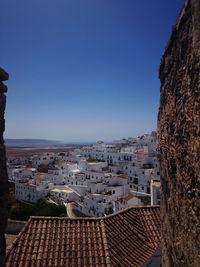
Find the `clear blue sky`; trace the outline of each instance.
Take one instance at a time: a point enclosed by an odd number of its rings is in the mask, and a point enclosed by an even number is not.
[[[43,0],[1,0],[1,27],[1,66],[10,73],[10,79],[7,83],[9,90],[7,94],[6,123],[6,138],[37,138],[70,141],[80,141],[111,140],[131,136],[136,136],[156,129],[159,100],[159,91],[160,83],[158,77],[159,62],[173,27],[184,0]]]

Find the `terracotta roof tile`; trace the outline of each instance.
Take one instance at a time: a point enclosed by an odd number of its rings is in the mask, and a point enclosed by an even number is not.
[[[160,214],[159,207],[142,207],[140,208],[129,208],[117,213],[101,218],[77,218],[73,219],[65,218],[43,217],[31,217],[7,254],[7,267],[22,266],[69,266],[74,267],[85,266],[99,266],[103,267],[114,266],[141,266],[154,252],[160,244]]]
[[[110,257],[112,266],[141,266],[142,263],[151,256],[160,243],[160,225],[159,208],[154,207],[150,207],[146,208],[134,208],[128,209],[113,216],[109,216],[104,219],[105,226],[108,245],[110,252]]]

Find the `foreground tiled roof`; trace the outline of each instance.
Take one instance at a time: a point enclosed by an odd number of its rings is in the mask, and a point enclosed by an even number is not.
[[[160,212],[159,207],[142,207],[138,208],[129,208],[114,214],[101,218],[75,218],[75,219],[51,217],[31,217],[22,231],[8,252],[6,266],[14,267],[45,266],[71,266],[75,267],[84,266],[97,266],[101,267],[108,266],[141,266],[154,252],[160,244]]]

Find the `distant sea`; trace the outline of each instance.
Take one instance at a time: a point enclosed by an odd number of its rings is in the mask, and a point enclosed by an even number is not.
[[[71,145],[85,145],[89,146],[96,142],[94,141],[77,141],[79,142],[68,141],[70,142],[66,141],[48,140],[44,139],[13,139],[5,138],[5,144],[9,146],[22,145],[37,145],[56,146],[56,145],[60,146]],[[106,144],[110,144],[112,142],[105,142]]]
[[[16,143],[53,143],[51,142],[55,143],[60,141],[47,140],[43,139],[11,139],[5,138],[5,143],[9,144]]]

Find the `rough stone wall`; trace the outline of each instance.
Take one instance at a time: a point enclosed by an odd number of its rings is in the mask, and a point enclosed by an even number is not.
[[[6,164],[6,159],[4,142],[3,135],[5,128],[5,124],[4,115],[6,103],[6,97],[4,93],[7,92],[7,86],[3,84],[2,80],[3,81],[9,80],[8,79],[8,75],[1,67],[0,69],[0,266],[4,266],[5,258],[5,253],[6,247],[5,243],[4,232],[6,228],[7,222],[7,214],[8,192],[8,180]]]
[[[176,22],[160,63],[159,75],[161,83],[161,93],[158,120],[159,144],[159,157],[161,169],[161,208],[162,230],[162,260],[163,266],[194,267],[200,266],[200,0],[186,0]]]
[[[21,231],[27,222],[26,221],[22,221],[16,220],[8,219],[7,226],[5,230],[6,235],[7,234],[18,235]]]

